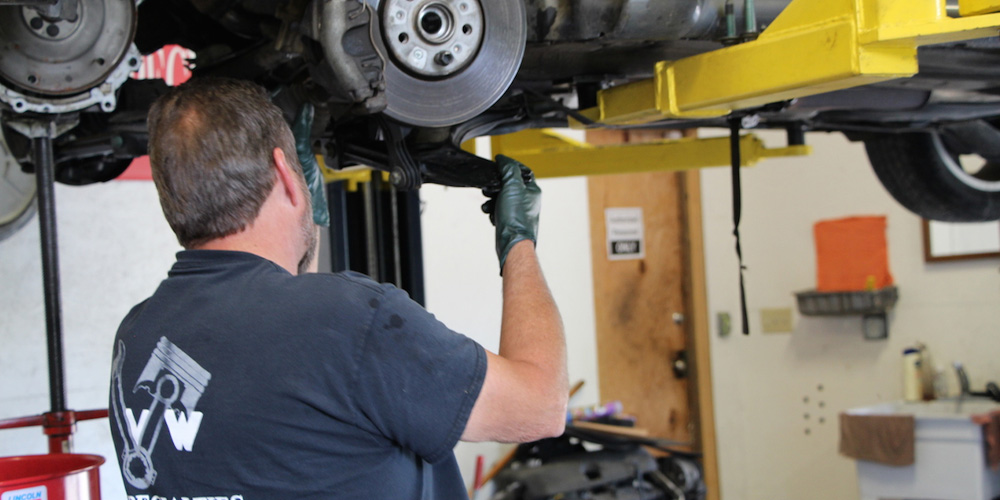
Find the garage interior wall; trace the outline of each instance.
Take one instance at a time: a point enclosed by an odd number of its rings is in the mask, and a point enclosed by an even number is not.
[[[55,185],[61,275],[66,399],[67,408],[75,410],[108,409],[108,388],[114,335],[121,320],[134,305],[149,296],[164,277],[180,247],[161,213],[153,182],[119,181],[81,187]],[[36,215],[25,227],[0,244],[0,400],[0,418],[35,415],[49,411],[48,373],[38,220]],[[74,452],[102,455],[107,461],[100,469],[102,498],[125,499],[125,494],[106,418],[79,423],[74,439]],[[0,456],[47,453],[47,440],[39,426],[0,431]]]
[[[966,364],[974,388],[1000,377],[1000,307],[1000,263],[996,260],[924,264],[919,219],[891,201],[869,168],[862,147],[837,135],[809,134],[815,155],[804,159],[771,160],[744,172],[744,246],[752,336],[740,336],[736,262],[733,250],[729,174],[725,168],[702,171],[705,240],[710,315],[726,311],[734,320],[732,334],[722,339],[712,330],[712,364],[723,499],[857,499],[853,462],[836,455],[836,414],[845,409],[901,398],[901,350],[919,340],[927,344],[939,365],[959,360]],[[80,188],[56,186],[63,292],[68,406],[77,410],[106,407],[112,338],[118,323],[132,305],[149,295],[165,274],[178,247],[160,212],[151,182],[114,182]],[[887,214],[890,265],[902,296],[891,319],[888,341],[863,341],[858,318],[796,318],[792,334],[760,334],[760,308],[794,308],[793,292],[816,286],[811,224],[819,220],[863,214]],[[428,186],[422,193],[428,308],[445,322],[495,350],[499,325],[500,286],[491,228],[477,209],[483,198],[477,191]],[[570,354],[570,379],[587,383],[572,405],[597,403],[596,363],[585,179],[544,180],[545,199],[538,253],[564,317]],[[32,222],[0,247],[0,418],[37,414],[48,410],[46,354],[37,221]],[[111,463],[101,470],[104,498],[122,498],[123,491],[105,420],[80,423],[75,450],[103,454]],[[0,456],[45,453],[47,443],[39,428],[0,431]],[[469,481],[476,454],[486,455],[486,467],[507,448],[497,444],[460,444],[457,459]],[[779,145],[784,138],[764,134]]]
[[[952,361],[964,362],[972,387],[981,390],[988,380],[1000,380],[1000,259],[925,264],[920,219],[900,206],[884,191],[868,163],[862,144],[849,142],[839,134],[808,134],[807,140],[816,150],[809,158],[772,160],[743,171],[743,222],[741,226],[751,335],[745,338],[740,332],[737,263],[733,240],[730,172],[726,169],[702,170],[704,231],[711,330],[712,367],[722,499],[731,500],[834,500],[858,498],[855,462],[837,455],[839,411],[902,398],[902,350],[920,341],[928,345],[936,364],[950,367]],[[901,296],[890,319],[888,340],[868,341],[862,338],[860,317],[802,317],[795,313],[793,333],[761,334],[761,308],[795,308],[794,292],[815,288],[815,253],[811,228],[816,221],[855,215],[887,215],[889,264]],[[732,334],[720,338],[714,315],[723,311],[733,317]],[[784,143],[783,134],[761,134],[775,147]],[[956,378],[950,368],[946,374],[953,394],[958,392]]]

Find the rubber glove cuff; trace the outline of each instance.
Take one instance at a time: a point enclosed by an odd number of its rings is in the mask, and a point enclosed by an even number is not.
[[[312,104],[307,102],[302,105],[292,125],[292,130],[295,141],[296,152],[308,188],[311,194],[313,218],[315,224],[326,227],[330,225],[329,207],[327,202],[325,182],[311,145],[311,132],[314,115],[314,108]]]

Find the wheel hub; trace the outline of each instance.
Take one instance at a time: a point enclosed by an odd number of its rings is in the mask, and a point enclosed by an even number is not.
[[[525,3],[519,0],[383,0],[379,3],[380,23],[373,23],[373,39],[387,63],[385,69],[387,115],[406,124],[427,127],[446,127],[472,119],[497,102],[513,81],[523,57],[526,40]]]
[[[388,0],[383,10],[384,41],[393,59],[405,70],[423,77],[445,77],[462,70],[473,60],[482,43],[484,31],[483,11],[479,0]]]

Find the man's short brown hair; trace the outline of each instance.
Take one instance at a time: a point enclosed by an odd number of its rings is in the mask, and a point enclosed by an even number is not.
[[[197,247],[211,240],[240,232],[256,219],[276,180],[272,155],[275,146],[282,149],[290,166],[302,174],[296,155],[294,139],[280,109],[271,102],[263,88],[246,81],[216,78],[202,78],[192,80],[172,90],[154,103],[148,117],[150,162],[162,209],[180,244],[186,248]]]

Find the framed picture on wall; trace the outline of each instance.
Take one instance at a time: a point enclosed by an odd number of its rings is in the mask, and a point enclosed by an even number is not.
[[[936,262],[960,260],[1000,258],[1000,221],[977,223],[955,223],[923,220],[923,237],[925,262]]]

